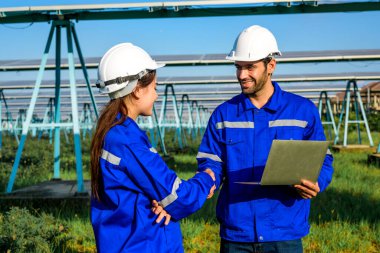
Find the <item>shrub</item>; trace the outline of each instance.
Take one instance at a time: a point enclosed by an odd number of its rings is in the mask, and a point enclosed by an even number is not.
[[[41,215],[37,216],[32,215],[28,210],[24,208],[12,207],[9,211],[4,214],[0,214],[0,252],[42,252],[40,253],[49,252],[53,252],[55,247],[57,248],[64,244],[69,238],[66,227],[64,224],[57,222],[53,216],[43,213]]]
[[[369,126],[371,131],[374,131],[379,132],[380,130],[380,112],[378,111],[372,111],[371,113],[367,114]]]

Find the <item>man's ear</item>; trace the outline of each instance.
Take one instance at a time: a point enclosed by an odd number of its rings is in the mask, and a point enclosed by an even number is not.
[[[272,60],[268,63],[267,67],[267,71],[269,75],[273,74],[274,71],[276,67],[276,60],[274,59],[270,59]]]

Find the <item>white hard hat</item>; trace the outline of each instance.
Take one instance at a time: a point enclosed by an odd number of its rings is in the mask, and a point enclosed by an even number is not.
[[[257,61],[269,57],[277,55],[282,55],[278,48],[276,40],[273,34],[267,29],[258,25],[254,25],[247,28],[242,31],[237,38],[234,44],[233,48],[230,53],[226,58],[227,60],[238,61]]]
[[[131,93],[136,86],[140,78],[141,78],[151,70],[155,70],[164,66],[164,64],[160,64],[154,61],[147,52],[141,48],[130,43],[122,43],[114,46],[105,53],[100,62],[98,68],[98,80],[96,84],[99,89],[100,93],[107,94],[113,99],[119,98]]]

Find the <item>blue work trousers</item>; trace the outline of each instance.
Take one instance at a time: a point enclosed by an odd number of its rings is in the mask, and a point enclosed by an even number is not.
[[[302,240],[300,239],[296,240],[282,241],[273,242],[257,243],[250,243],[234,242],[228,241],[221,239],[220,253],[303,253]]]

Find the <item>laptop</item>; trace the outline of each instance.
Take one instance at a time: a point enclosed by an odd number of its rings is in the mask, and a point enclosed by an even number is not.
[[[289,185],[300,184],[302,178],[314,182],[316,182],[319,176],[329,144],[329,141],[312,141],[290,140],[273,140],[271,148],[263,174],[260,182],[234,182],[241,184],[264,185]]]

